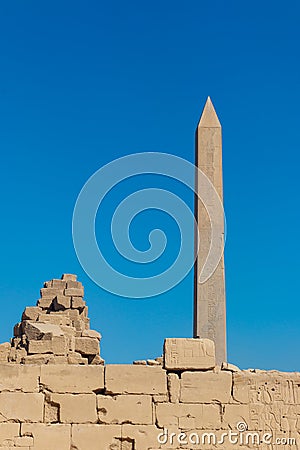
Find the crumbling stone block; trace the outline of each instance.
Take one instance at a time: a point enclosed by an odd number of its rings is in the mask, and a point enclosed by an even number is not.
[[[95,355],[100,353],[100,350],[99,343],[98,339],[86,337],[76,337],[75,340],[75,351],[82,354],[83,355]]]
[[[0,363],[7,363],[8,361],[9,356],[11,347],[11,344],[7,342],[7,343],[0,344]]]
[[[70,298],[62,295],[63,296],[56,296],[53,301],[53,309],[56,311],[68,309],[71,307],[71,302]]]
[[[64,294],[65,296],[76,297],[83,297],[84,295],[84,289],[82,288],[67,288],[64,290]]]
[[[63,332],[59,326],[50,323],[46,323],[29,321],[25,321],[23,325],[24,332],[28,340],[41,340],[39,339],[50,340],[54,336],[62,336]]]
[[[71,299],[71,305],[73,309],[76,309],[83,310],[86,305],[86,303],[83,299],[82,297],[78,297],[72,296]]]
[[[42,308],[41,308],[37,306],[33,307],[26,307],[22,315],[22,321],[29,320],[34,321],[38,320],[39,315],[42,313]]]

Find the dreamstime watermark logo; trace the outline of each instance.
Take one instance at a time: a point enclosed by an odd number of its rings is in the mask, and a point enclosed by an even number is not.
[[[76,201],[73,216],[73,242],[78,259],[88,276],[97,284],[109,292],[130,298],[145,298],[157,295],[172,289],[188,274],[194,264],[198,251],[191,258],[191,250],[194,246],[194,236],[198,234],[197,242],[199,243],[199,231],[192,211],[180,197],[165,189],[150,188],[138,190],[122,200],[115,210],[111,222],[111,236],[115,247],[121,256],[132,262],[143,264],[154,262],[163,254],[167,245],[167,239],[163,230],[153,229],[149,235],[150,248],[142,252],[133,246],[129,234],[129,228],[132,221],[138,214],[149,209],[160,210],[170,215],[177,223],[181,237],[179,252],[174,262],[163,272],[149,277],[132,277],[118,271],[105,258],[98,245],[95,230],[95,222],[98,209],[105,196],[118,184],[137,175],[150,174],[162,175],[181,182],[195,193],[194,178],[196,174],[198,185],[198,195],[206,209],[210,223],[210,244],[207,256],[201,271],[199,282],[203,283],[209,279],[217,267],[224,252],[224,214],[222,202],[213,185],[204,173],[188,161],[172,154],[151,152],[132,154],[115,160],[104,166],[92,175],[83,187]]]
[[[283,436],[273,436],[273,432],[268,432],[248,431],[248,424],[242,421],[237,423],[235,430],[208,432],[204,431],[200,432],[172,432],[166,428],[157,436],[157,440],[160,445],[165,445],[169,446],[178,445],[182,446],[189,445],[197,446],[206,444],[215,446],[218,445],[228,444],[244,446],[256,446],[261,445],[274,447],[272,446],[275,445],[290,446],[298,444],[296,438]]]

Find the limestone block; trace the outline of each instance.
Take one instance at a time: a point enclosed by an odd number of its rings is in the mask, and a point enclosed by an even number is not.
[[[248,429],[251,429],[250,422],[251,424],[250,415],[250,405],[238,404],[228,404],[224,406],[224,410],[222,428],[229,429],[236,429],[238,423],[241,422],[247,423]]]
[[[26,423],[21,425],[21,430],[22,436],[29,436],[33,437],[34,443],[33,450],[70,450],[71,446],[71,425],[57,424],[32,424]]]
[[[102,335],[98,332],[94,330],[84,330],[82,333],[82,337],[86,337],[98,339],[100,342],[101,336]]]
[[[14,327],[13,332],[15,337],[20,337],[22,333],[22,325],[21,323],[17,323]]]
[[[48,309],[51,307],[53,300],[55,297],[53,296],[49,296],[51,297],[46,297],[40,298],[37,302],[37,306],[43,309],[43,310]]]
[[[28,353],[29,355],[34,354],[40,354],[49,353],[53,353],[52,342],[51,340],[30,340],[28,344]]]
[[[11,349],[11,344],[8,342],[0,344],[0,362],[3,363],[8,363],[9,356]]]
[[[179,402],[180,390],[180,380],[178,375],[174,373],[169,373],[167,377],[167,383],[169,395],[170,402],[173,403],[177,403]]]
[[[218,373],[210,372],[184,372],[181,377],[181,390],[180,401],[186,403],[206,403],[215,402],[228,403],[231,396],[232,380],[232,376],[231,372],[222,371]]]
[[[133,424],[153,424],[152,413],[152,400],[151,396],[141,395],[119,395],[114,397],[102,395],[97,395],[97,401],[98,415],[101,423],[112,424],[132,423]]]
[[[63,356],[67,354],[68,350],[68,345],[69,341],[67,337],[68,336],[63,335],[61,336],[53,336],[51,340],[52,344],[53,353],[56,355],[61,355]]]
[[[136,360],[132,362],[134,363],[132,364],[137,365],[147,365],[147,361],[145,360]]]
[[[165,427],[174,426],[181,429],[190,429],[197,428],[201,429],[214,428],[220,428],[221,422],[220,407],[216,404],[187,404],[179,403],[175,404],[165,403],[158,403],[156,406],[156,420],[159,427]]]
[[[41,376],[40,381],[49,391],[57,393],[88,393],[97,392],[104,388],[104,366],[81,366],[69,365],[58,369],[57,367],[45,366],[41,366]]]
[[[153,425],[133,425],[127,424],[122,426],[122,437],[125,444],[126,440],[131,444],[130,450],[134,449],[141,450],[158,450],[159,448],[163,448],[166,450],[170,450],[169,445],[168,447],[164,445],[160,447],[158,443],[158,437],[162,430]],[[175,447],[172,448],[175,449]]]
[[[87,358],[83,358],[81,354],[74,352],[70,352],[67,357],[68,363],[69,364],[74,364],[78,365],[79,364],[88,364],[88,360]]]
[[[61,289],[65,289],[67,284],[68,283],[64,280],[58,279],[54,279],[49,282],[48,281],[48,285],[44,287],[49,287]]]
[[[70,288],[77,288],[82,289],[83,287],[82,283],[78,281],[74,281],[71,280],[67,281],[67,286],[65,286],[69,289]]]
[[[53,358],[53,354],[35,354],[27,356],[26,356],[22,358],[21,362],[22,364],[31,365],[41,365],[50,363]]]
[[[164,367],[169,370],[210,369],[215,368],[215,346],[213,341],[208,339],[173,338],[175,339],[167,338],[164,343]]]
[[[0,421],[3,422],[11,420],[26,422],[43,422],[44,395],[39,393],[31,393],[9,392],[0,392]]]
[[[10,441],[14,441],[15,437],[19,436],[19,431],[20,427],[19,423],[0,423],[0,447],[5,446],[5,442]]]
[[[157,366],[161,365],[159,362],[153,359],[148,359],[147,362],[148,365],[151,366]]]
[[[77,275],[73,274],[63,274],[62,276],[62,280],[67,281],[67,282],[70,281],[77,281]]]
[[[24,328],[24,332],[28,340],[51,339],[52,336],[59,336],[63,335],[61,328],[57,325],[49,323],[37,322],[29,321],[25,321],[23,324]]]
[[[90,393],[92,394],[51,394],[51,402],[53,402],[60,405],[59,410],[60,411],[59,415],[61,423],[97,423],[98,417],[97,418],[96,398],[96,394]]]
[[[221,368],[221,370],[225,370],[233,372],[241,372],[241,369],[238,367],[232,364],[225,362],[223,362]]]
[[[40,291],[41,298],[52,298],[52,300],[57,296],[62,296],[64,293],[64,289],[54,288],[50,288],[46,287],[48,288],[42,288]]]
[[[56,312],[57,311],[68,309],[71,307],[71,303],[70,298],[63,295],[59,296],[56,296],[53,301],[53,308]]]
[[[40,367],[31,367],[27,366],[10,364],[5,365],[0,365],[0,391],[12,391],[19,390],[25,392],[38,392],[39,388]]]
[[[70,326],[72,322],[70,318],[67,314],[62,314],[62,311],[57,312],[45,313],[40,314],[38,321],[41,322],[49,323],[60,326]]]
[[[100,352],[99,342],[98,339],[86,337],[76,337],[75,340],[75,351],[80,353],[83,355],[92,355],[99,354]]]
[[[71,300],[72,308],[75,309],[84,310],[82,309],[86,306],[86,302],[83,299],[82,297],[78,297],[74,296],[74,298],[72,295]]]
[[[19,436],[14,439],[14,443],[15,447],[22,447],[23,450],[25,446],[27,448],[33,447],[34,443],[33,437],[27,436]]]
[[[72,425],[72,444],[74,449],[79,450],[122,450],[121,445],[121,425],[98,425]]]
[[[89,358],[89,364],[94,365],[104,365],[105,362],[104,359],[101,358],[100,355],[95,355],[90,357]]]
[[[39,306],[36,306],[32,307],[26,307],[22,315],[22,321],[25,320],[29,320],[36,321],[41,313],[42,313],[42,308],[38,307]]]
[[[118,394],[128,393],[133,394],[167,394],[167,382],[166,371],[159,367],[155,367],[139,365],[107,365],[105,372],[105,385],[107,393]]]
[[[84,295],[84,289],[82,288],[66,288],[64,291],[64,295],[72,297],[83,297]]]

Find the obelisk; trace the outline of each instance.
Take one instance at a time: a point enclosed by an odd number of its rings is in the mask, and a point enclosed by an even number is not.
[[[211,235],[211,223],[205,207],[197,195],[195,197],[195,217],[198,225],[199,239],[199,250],[195,265],[194,296],[194,337],[209,338],[215,342],[216,352],[216,361],[219,366],[222,362],[226,362],[226,312],[225,289],[224,258],[223,256],[214,272],[208,280],[200,284],[200,274],[209,251]],[[210,180],[222,201],[223,201],[222,158],[222,132],[220,123],[210,98],[208,97],[199,122],[196,132],[196,160],[195,164]],[[222,216],[221,221],[223,240],[224,238],[224,219]],[[198,179],[196,174],[196,192],[199,193]],[[195,233],[195,239],[197,239],[197,233]]]

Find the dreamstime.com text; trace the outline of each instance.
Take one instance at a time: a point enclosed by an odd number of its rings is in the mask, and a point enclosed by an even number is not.
[[[160,445],[178,445],[182,446],[187,445],[191,446],[192,445],[196,446],[205,445],[229,444],[236,445],[257,445],[261,444],[268,445],[287,445],[292,446],[297,444],[296,438],[287,436],[274,437],[273,433],[269,432],[248,431],[247,424],[243,422],[238,422],[236,430],[232,430],[216,432],[209,432],[205,431],[201,432],[177,432],[171,431],[166,428],[158,435],[157,440]]]

